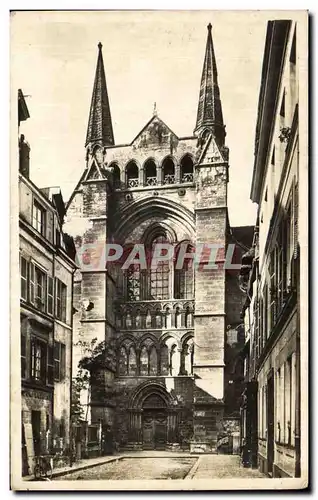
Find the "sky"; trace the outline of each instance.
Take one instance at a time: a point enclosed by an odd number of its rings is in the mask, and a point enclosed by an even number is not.
[[[69,198],[85,167],[85,138],[97,58],[97,43],[102,42],[106,77],[115,139],[116,144],[130,143],[151,117],[155,101],[159,117],[180,137],[192,135],[195,126],[201,76],[207,36],[207,24],[211,22],[223,111],[227,134],[226,143],[230,150],[229,193],[229,218],[232,226],[253,225],[256,219],[256,205],[249,200],[254,158],[254,144],[258,99],[267,22],[267,17],[256,12],[211,11],[85,12],[16,12],[11,15],[11,95],[15,96],[19,87],[25,95],[31,118],[20,125],[20,133],[24,133],[31,147],[30,177],[39,187],[60,186],[65,200]]]

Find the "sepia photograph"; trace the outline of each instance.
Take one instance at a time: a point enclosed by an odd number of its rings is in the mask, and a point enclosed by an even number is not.
[[[10,170],[11,174],[10,451],[10,487],[14,490],[239,490],[304,489],[308,487],[308,14],[305,10],[256,11],[206,10],[146,11],[14,10],[10,12]]]

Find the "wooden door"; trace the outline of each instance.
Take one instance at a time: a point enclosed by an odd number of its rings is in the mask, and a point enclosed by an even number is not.
[[[158,449],[165,449],[165,447],[167,439],[167,420],[165,415],[163,414],[157,414],[154,421],[155,425],[155,448]]]
[[[41,452],[41,412],[39,411],[32,411],[31,415],[32,431],[33,438],[34,452],[36,456],[40,454]]]
[[[146,413],[143,417],[143,449],[154,449],[155,447],[155,428],[153,415],[150,413]]]

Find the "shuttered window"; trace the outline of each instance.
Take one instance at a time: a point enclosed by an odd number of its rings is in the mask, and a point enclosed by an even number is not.
[[[31,378],[45,385],[46,385],[47,367],[47,346],[46,342],[41,341],[34,337],[31,341]]]
[[[26,337],[25,332],[21,331],[21,348],[20,346],[21,352],[21,378],[24,379],[26,378]]]
[[[21,255],[20,262],[20,280],[21,288],[20,295],[23,300],[27,300],[28,296],[28,264],[27,260],[23,257]]]
[[[65,356],[66,352],[65,348],[65,344],[55,341],[54,344],[54,380],[56,381],[60,381],[64,379],[65,375]]]
[[[47,311],[49,314],[53,314],[53,302],[54,298],[53,289],[53,278],[50,276],[48,276],[47,281]]]
[[[55,286],[56,294],[56,317],[61,320],[61,321],[66,322],[66,318],[67,296],[67,288],[65,284],[60,280],[56,278]]]

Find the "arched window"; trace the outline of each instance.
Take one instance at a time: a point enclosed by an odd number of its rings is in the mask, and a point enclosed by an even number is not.
[[[182,183],[193,182],[193,161],[190,155],[186,154],[182,159],[180,164],[181,174],[181,181]]]
[[[140,353],[140,375],[148,375],[148,351],[146,346],[143,346]]]
[[[176,308],[175,317],[175,326],[176,328],[180,328],[181,326],[181,311],[179,307]]]
[[[158,366],[157,353],[156,349],[154,346],[150,349],[149,356],[149,375],[156,375],[157,373]]]
[[[190,308],[191,307],[187,307],[186,309],[185,318],[185,324],[186,328],[192,328],[193,326],[193,313]]]
[[[136,301],[140,300],[141,282],[141,277],[140,266],[137,264],[131,264],[127,270],[124,274],[126,278],[126,295],[128,301]],[[129,257],[131,250],[132,252],[132,247],[128,246],[124,248],[123,257],[123,262]]]
[[[157,170],[155,162],[151,159],[147,160],[144,166],[144,185],[147,186],[152,186],[157,185]]]
[[[175,165],[172,159],[171,158],[167,158],[163,161],[162,166],[163,184],[174,184],[175,182]]]
[[[130,188],[138,187],[139,183],[139,172],[138,167],[135,161],[131,160],[126,167],[126,185],[129,189]]]
[[[132,320],[130,312],[127,312],[126,317],[126,328],[128,329],[132,328]]]
[[[169,308],[166,308],[165,313],[165,328],[171,328],[172,326],[172,317],[171,312]]]
[[[128,358],[126,349],[123,345],[120,349],[119,354],[119,374],[122,375],[127,375],[128,371]]]
[[[151,339],[146,339],[143,344],[142,348],[140,352],[140,375],[157,375],[158,367],[158,356],[156,348]]]
[[[142,324],[141,326],[141,313],[139,309],[136,311],[135,322],[136,328],[141,328]]]
[[[174,294],[175,298],[180,299],[193,299],[193,289],[194,283],[193,274],[193,258],[184,258],[182,263],[182,257],[180,252],[184,250],[185,242],[177,250],[176,254],[175,265],[176,266],[174,276]],[[186,248],[186,253],[182,255],[190,253],[194,254],[194,250],[193,246],[189,243]]]
[[[116,163],[112,165],[112,170],[113,186],[115,189],[119,189],[121,187],[120,174],[120,170],[117,164]]]
[[[156,309],[155,322],[155,327],[158,328],[162,328],[162,320],[161,313],[160,309]]]
[[[151,325],[152,321],[151,314],[149,310],[147,310],[146,321],[146,328],[151,328],[152,324]]]
[[[170,366],[169,359],[169,350],[167,345],[165,344],[164,343],[161,347],[160,352],[160,374],[163,375],[169,375],[169,364]]]
[[[190,338],[184,344],[182,348],[181,357],[181,373],[184,375],[192,375],[193,371],[193,359],[194,347],[193,340],[194,339]]]
[[[128,358],[128,374],[132,376],[136,375],[137,373],[137,363],[136,352],[133,346],[132,345],[129,349]]]
[[[176,345],[174,345],[171,347],[170,354],[170,375],[174,376],[178,376],[179,375],[180,365],[180,354],[178,350]]]
[[[169,282],[170,268],[169,261],[158,261],[154,267],[150,269],[150,285],[149,289],[150,293],[150,300],[164,300],[169,298]],[[163,243],[167,243],[166,236],[160,235],[153,239],[151,247],[151,254],[152,256],[155,250],[155,246]]]

